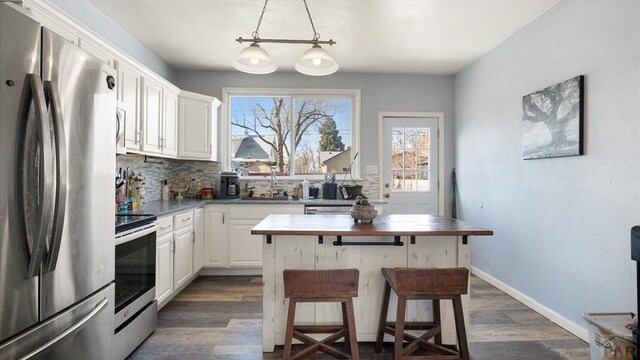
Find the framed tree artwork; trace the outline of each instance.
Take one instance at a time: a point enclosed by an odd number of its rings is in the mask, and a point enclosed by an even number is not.
[[[523,96],[523,123],[522,130],[523,138],[522,155],[524,160],[556,157],[575,156],[583,154],[583,121],[584,93],[584,76],[580,75],[533,93]]]

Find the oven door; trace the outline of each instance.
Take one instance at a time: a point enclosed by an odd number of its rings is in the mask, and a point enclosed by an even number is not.
[[[150,226],[131,230],[116,236],[115,279],[115,314],[114,329],[116,329],[143,308],[154,299],[155,293],[156,249],[156,235],[157,223]]]

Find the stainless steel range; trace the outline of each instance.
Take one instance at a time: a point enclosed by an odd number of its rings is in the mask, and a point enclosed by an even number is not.
[[[100,60],[37,23],[14,4],[0,3],[0,334],[0,359],[97,359],[111,360],[114,301],[114,228],[110,220],[113,213],[113,192],[112,177],[115,167],[115,130],[114,123],[116,104],[115,71]]]
[[[115,260],[115,302],[114,333],[114,359],[119,360],[126,358],[135,348],[155,330],[157,322],[157,303],[155,298],[156,256],[156,232],[157,228],[156,217],[152,215],[116,215]]]

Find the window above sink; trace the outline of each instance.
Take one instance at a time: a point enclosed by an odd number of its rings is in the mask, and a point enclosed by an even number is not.
[[[296,179],[322,179],[322,174],[332,170],[337,174],[346,174],[349,166],[360,146],[360,89],[257,89],[223,88],[224,105],[221,126],[222,167],[236,170],[246,176],[256,179],[269,179],[271,170],[275,168],[277,176]],[[351,169],[351,176],[359,178],[360,173],[359,158],[355,159]]]

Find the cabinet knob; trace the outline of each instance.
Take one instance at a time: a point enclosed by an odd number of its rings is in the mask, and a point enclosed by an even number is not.
[[[389,188],[390,186],[390,184],[389,183],[385,183],[384,187],[385,185],[385,188]]]
[[[388,194],[387,192],[385,195],[384,193],[384,198],[389,198],[390,196],[389,192]]]

